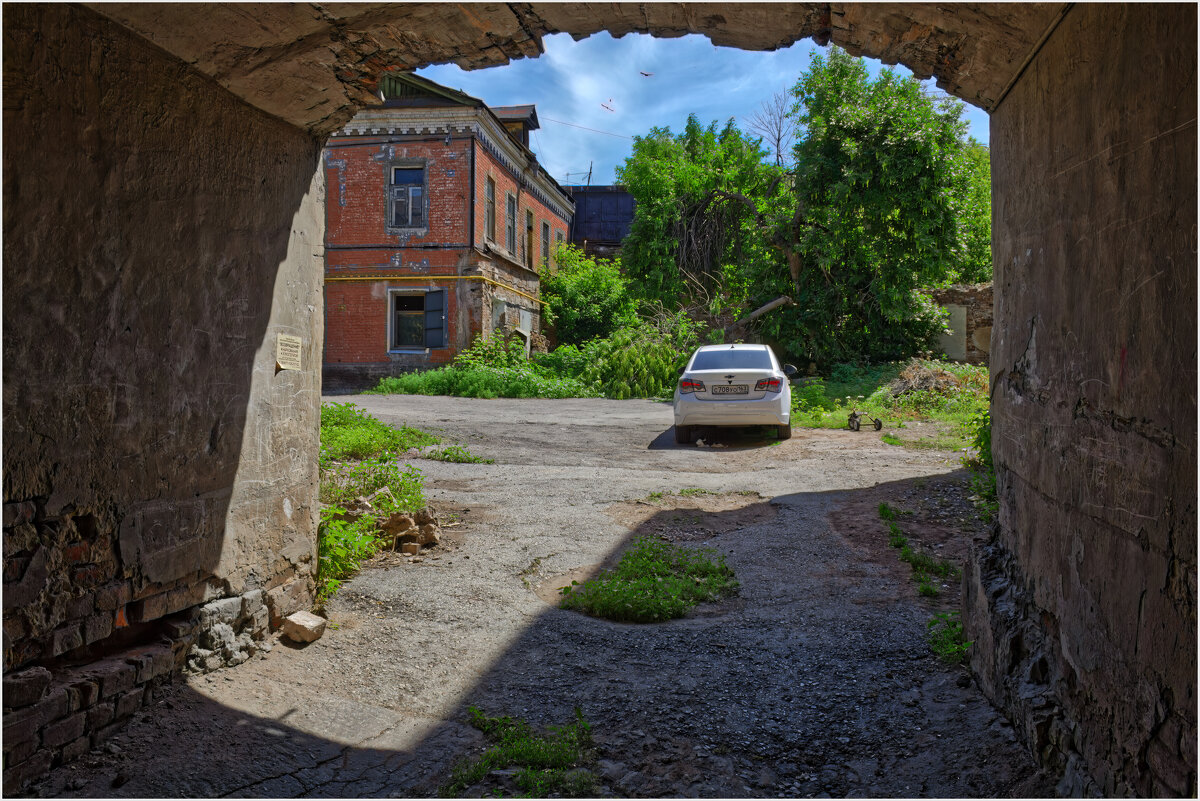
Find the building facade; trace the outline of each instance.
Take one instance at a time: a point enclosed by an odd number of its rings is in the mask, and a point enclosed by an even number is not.
[[[410,74],[388,74],[381,82],[382,106],[364,110],[329,139],[323,156],[327,182],[324,384],[328,389],[358,389],[375,384],[380,377],[445,364],[477,337],[499,331],[514,332],[529,344],[541,327],[538,270],[566,240],[575,204],[543,168],[527,145],[530,131],[539,127],[534,106],[488,108],[482,101]]]

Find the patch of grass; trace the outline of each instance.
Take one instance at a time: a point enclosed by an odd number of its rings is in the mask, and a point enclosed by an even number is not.
[[[651,492],[647,497],[647,500],[654,501],[658,501],[663,499],[665,493],[661,491]]]
[[[881,435],[881,441],[889,445],[903,447],[905,443],[898,437],[890,433],[885,433]]]
[[[480,457],[472,454],[462,445],[451,445],[444,448],[426,452],[421,455],[425,458],[444,462],[461,463],[472,463],[495,464],[494,459]]]
[[[898,512],[882,502],[879,508],[880,516],[887,522],[889,546],[900,550],[899,558],[910,565],[913,579],[918,585],[919,594],[926,597],[936,597],[940,592],[939,586],[933,578],[951,578],[961,573],[952,562],[934,557],[911,546],[901,527],[894,520]]]
[[[640,537],[634,540],[615,567],[581,584],[574,582],[562,590],[561,607],[616,621],[639,622],[658,622],[683,616],[694,605],[733,594],[737,591],[738,583],[720,555],[712,548],[690,549],[647,537]]]
[[[871,366],[835,365],[828,378],[815,380],[794,388],[792,396],[792,425],[802,427],[845,429],[850,410],[857,409],[883,421],[888,426],[901,427],[907,420],[927,420],[949,424],[951,431],[934,439],[909,442],[885,435],[884,441],[893,445],[958,450],[968,446],[973,435],[972,420],[988,407],[988,367],[935,360],[914,360]],[[894,397],[888,387],[889,383],[913,369],[929,370],[951,377],[954,386],[941,390],[910,391]]]
[[[596,776],[588,767],[594,760],[593,745],[590,725],[577,706],[574,720],[562,726],[548,728],[546,734],[538,734],[525,721],[506,716],[488,717],[472,705],[468,710],[471,724],[484,733],[493,743],[478,759],[456,765],[448,782],[439,789],[439,796],[454,798],[495,770],[518,769],[513,781],[526,797],[546,797],[553,794],[569,797],[589,797],[595,795],[598,787]]]
[[[378,421],[352,403],[326,403],[321,406],[320,440],[320,459],[323,466],[333,461],[358,460],[376,456],[389,451],[401,451],[440,443],[439,437],[407,426],[393,427]]]
[[[701,488],[684,488],[679,491],[678,495],[681,497],[693,497],[707,495],[714,495],[719,494],[709,490]]]
[[[954,611],[937,613],[927,624],[927,640],[934,653],[943,660],[951,664],[958,664],[963,662],[973,641],[965,641],[960,612]]]

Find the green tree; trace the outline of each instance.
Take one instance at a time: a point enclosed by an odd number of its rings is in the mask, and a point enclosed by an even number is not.
[[[633,152],[616,174],[637,202],[630,233],[623,245],[623,265],[642,299],[661,302],[672,307],[697,303],[712,312],[743,306],[750,291],[750,275],[770,264],[778,266],[781,257],[768,246],[758,219],[770,203],[786,195],[781,169],[762,161],[769,155],[755,138],[743,134],[731,119],[719,132],[716,121],[705,127],[691,114],[683,132],[675,136],[668,128],[653,128],[647,136],[635,137]]]
[[[966,173],[961,156],[964,145],[960,102],[929,97],[915,79],[903,78],[886,69],[872,82],[863,61],[833,47],[826,58],[817,54],[793,89],[799,132],[795,149],[794,204],[791,215],[775,233],[787,252],[795,305],[782,314],[764,317],[764,332],[791,352],[828,363],[863,357],[892,358],[907,355],[930,345],[941,324],[938,310],[916,289],[936,285],[956,274],[961,257],[957,199],[966,193]],[[785,279],[776,275],[774,292],[785,287]]]
[[[991,242],[991,182],[989,149],[970,137],[962,152],[960,168],[964,171],[967,185],[965,191],[959,199],[960,263],[954,281],[973,283],[991,281],[993,272]]]
[[[541,270],[541,295],[545,303],[544,312],[549,323],[553,325],[559,343],[578,345],[596,337],[605,337],[636,320],[636,303],[629,291],[626,279],[621,275],[620,262],[587,257],[580,249],[566,244],[556,252],[553,266]]]

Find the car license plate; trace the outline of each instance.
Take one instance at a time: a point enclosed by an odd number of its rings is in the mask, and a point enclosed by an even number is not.
[[[746,395],[749,391],[749,386],[745,384],[735,384],[733,385],[712,385],[711,390],[712,394],[717,395]]]

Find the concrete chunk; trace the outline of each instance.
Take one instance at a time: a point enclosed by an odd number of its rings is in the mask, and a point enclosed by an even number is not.
[[[327,623],[325,619],[306,611],[299,611],[285,618],[281,627],[282,634],[293,641],[305,643],[312,642],[320,638],[323,634]]]
[[[42,667],[33,667],[6,675],[3,679],[3,706],[11,708],[19,708],[31,705],[41,699],[50,683],[52,676],[48,670]]]

